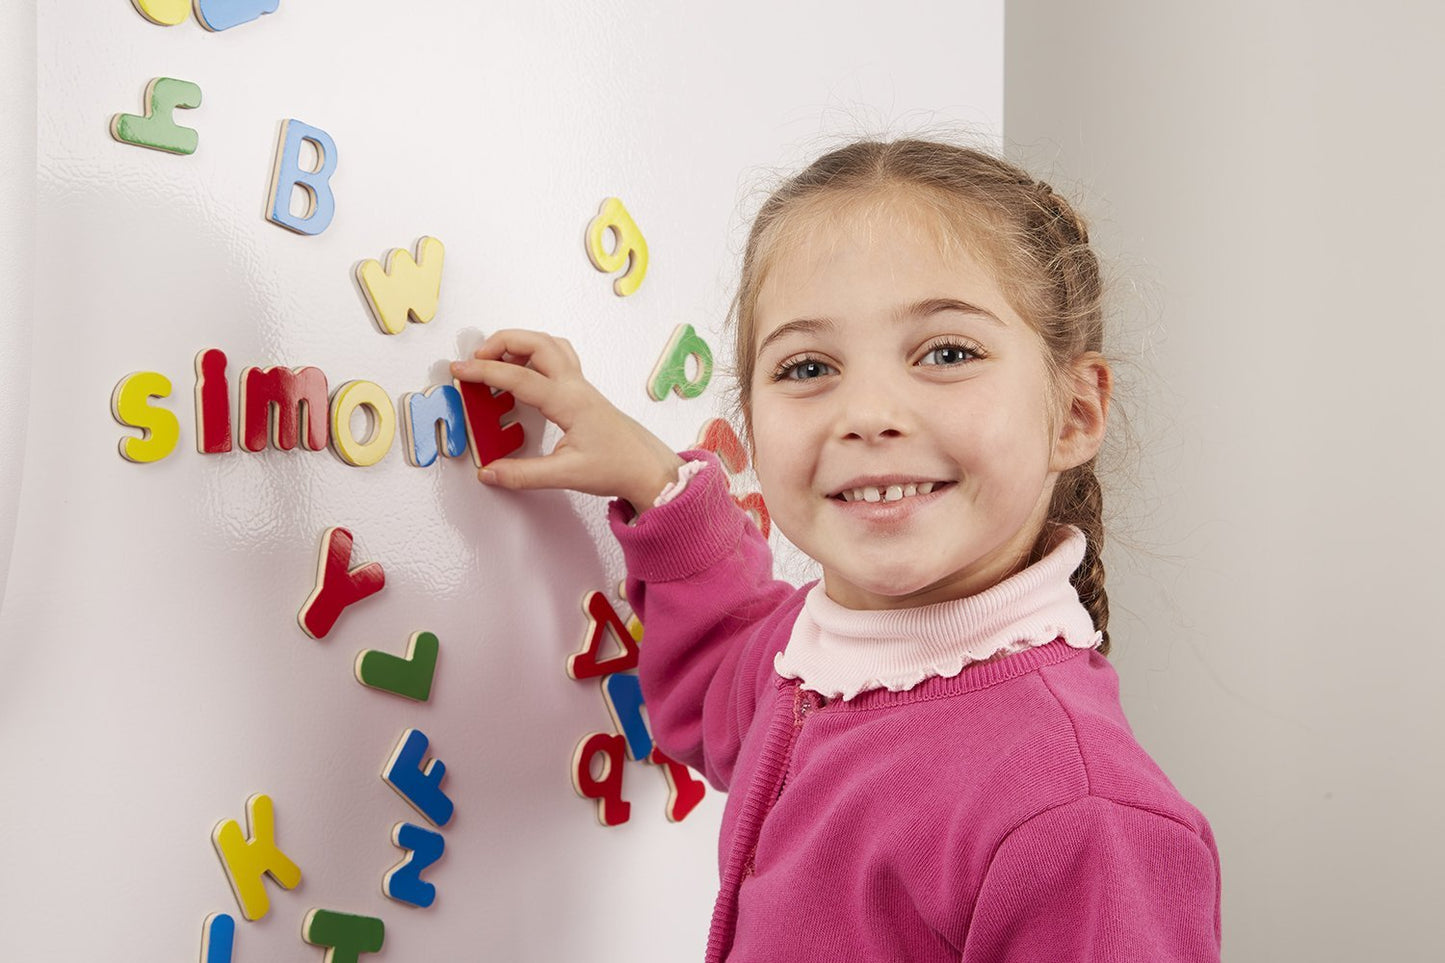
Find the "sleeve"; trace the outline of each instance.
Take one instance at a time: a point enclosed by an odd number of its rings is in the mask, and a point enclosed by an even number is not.
[[[665,753],[703,773],[713,787],[725,790],[759,698],[759,686],[772,675],[772,655],[786,643],[791,627],[789,600],[801,593],[789,583],[772,578],[772,553],[750,516],[731,500],[726,473],[710,451],[686,451],[681,457],[708,463],[673,500],[633,518],[631,506],[615,500],[609,510],[611,527],[622,548],[627,567],[626,597],[645,627],[638,672],[655,740]]]
[[[1221,949],[1219,865],[1217,851],[1207,824],[1200,831],[1168,817],[1092,795],[1037,815],[1012,831],[998,847],[982,882],[962,958],[963,963],[1032,963],[1041,959],[1086,963],[1219,963]]]

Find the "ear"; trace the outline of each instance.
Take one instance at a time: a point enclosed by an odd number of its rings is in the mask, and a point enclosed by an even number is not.
[[[1063,401],[1066,406],[1060,423],[1049,469],[1061,472],[1085,463],[1096,456],[1104,437],[1108,408],[1112,392],[1112,372],[1105,358],[1097,352],[1084,352],[1075,358],[1066,371],[1063,380]]]

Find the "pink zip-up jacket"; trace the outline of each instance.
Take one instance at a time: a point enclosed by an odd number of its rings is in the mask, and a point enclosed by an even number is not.
[[[720,839],[721,885],[706,950],[708,961],[954,961],[990,963],[1218,961],[1220,953],[1220,870],[1211,828],[1136,742],[1120,708],[1117,676],[1104,656],[1058,641],[923,681],[905,692],[874,689],[846,701],[826,699],[777,674],[773,658],[785,648],[807,592],[771,578],[771,553],[751,519],[729,499],[726,476],[710,453],[692,451],[683,457],[711,463],[673,501],[632,519],[630,505],[614,501],[609,517],[628,566],[627,596],[646,627],[639,671],[655,739],[664,752],[702,772],[713,786],[728,792]]]

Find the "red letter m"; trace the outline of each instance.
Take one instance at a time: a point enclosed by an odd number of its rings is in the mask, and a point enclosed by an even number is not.
[[[293,370],[278,366],[265,369],[249,367],[241,374],[242,444],[247,451],[258,452],[266,448],[268,433],[276,449],[291,450],[297,446],[303,419],[308,427],[306,447],[314,452],[324,449],[329,442],[328,409],[329,405],[328,388],[324,374],[317,367],[307,367]]]

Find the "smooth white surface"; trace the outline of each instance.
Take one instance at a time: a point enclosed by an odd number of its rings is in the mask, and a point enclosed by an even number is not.
[[[1118,340],[1137,449],[1115,475],[1109,564],[1114,650],[1126,710],[1141,742],[1214,826],[1223,862],[1224,959],[1242,961],[1445,960],[1439,905],[1445,849],[1438,808],[1445,791],[1445,713],[1439,691],[1445,663],[1438,625],[1442,577],[1440,358],[1445,347],[1439,302],[1445,139],[1440,122],[1445,14],[1427,3],[1243,2],[1172,4],[1116,0],[1075,5],[1016,0],[1007,4],[1007,127],[1010,150],[1083,199],[1112,272],[1125,327]]]
[[[377,467],[352,469],[327,452],[197,454],[193,416],[194,356],[207,347],[226,351],[232,383],[244,365],[318,365],[333,388],[355,377],[378,382],[393,399],[446,379],[445,363],[500,326],[544,327],[570,337],[602,390],[680,449],[723,404],[721,373],[701,400],[649,401],[645,381],[675,325],[691,322],[725,360],[721,329],[753,184],[847,135],[926,124],[970,125],[996,140],[1002,111],[1002,4],[894,7],[733,3],[687,11],[622,4],[283,2],[279,13],[223,33],[148,24],[123,0],[76,11],[45,4],[38,28],[38,272],[28,433],[6,456],[23,464],[23,496],[0,632],[0,751],[10,775],[0,801],[6,872],[0,875],[0,959],[195,959],[206,914],[238,911],[209,838],[218,819],[241,818],[250,793],[274,798],[280,843],[305,874],[295,893],[270,885],[271,915],[238,926],[237,961],[311,958],[299,925],[313,907],[383,917],[387,959],[675,960],[701,957],[716,879],[717,792],[682,825],[666,824],[661,771],[629,763],[624,783],[633,821],[607,831],[568,783],[573,746],[610,723],[596,682],[572,682],[563,666],[582,639],[584,592],[615,587],[623,571],[597,498],[484,491],[466,459],[418,470],[395,447]],[[390,828],[414,814],[378,777],[401,732],[414,725],[430,737],[457,809],[442,862],[425,874],[440,893],[429,911],[393,904],[379,893],[383,874],[400,860]],[[279,125],[288,117],[325,129],[337,141],[336,220],[320,237],[299,237],[262,219]],[[428,234],[448,249],[438,319],[388,338],[371,321],[351,270]],[[383,562],[387,588],[347,612],[324,641],[307,639],[295,618],[312,585],[321,533],[334,524],[355,532],[359,561]],[[121,460],[108,400],[117,380],[138,369],[168,374],[183,438],[169,459],[145,466]],[[198,82],[204,103],[177,120],[200,131],[199,152],[182,158],[116,143],[106,129],[113,112],[139,113],[146,82],[159,75]],[[625,202],[652,249],[648,276],[637,295],[619,300],[582,251],[583,230],[606,196]],[[357,685],[352,662],[367,647],[398,653],[419,628],[437,633],[442,651],[431,703],[419,706]],[[536,413],[521,413],[532,453],[550,442]]]
[[[0,458],[0,604],[4,598],[20,494],[27,416],[30,344],[34,308],[35,230],[35,9],[33,0],[17,0],[0,6],[0,80],[7,95],[0,99],[0,130],[7,132],[0,142],[0,240],[0,285],[12,307],[10,323],[0,324],[0,436],[10,457]]]

